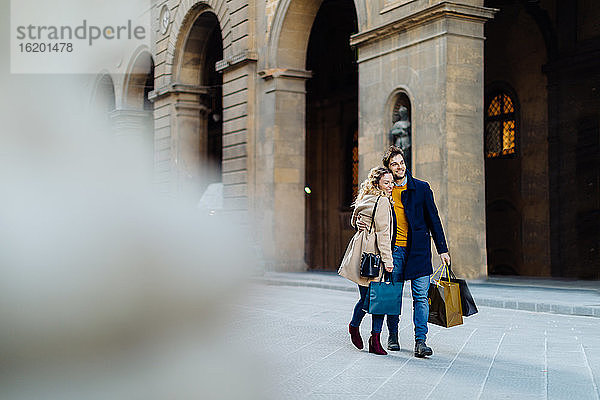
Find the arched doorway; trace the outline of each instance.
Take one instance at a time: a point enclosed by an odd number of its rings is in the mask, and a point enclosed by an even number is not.
[[[209,36],[206,51],[206,60],[203,73],[204,79],[202,84],[207,88],[207,137],[206,156],[211,168],[211,173],[207,177],[208,183],[221,182],[223,153],[223,105],[222,101],[223,95],[223,78],[222,74],[216,71],[216,63],[223,59],[223,48],[221,35],[221,31],[216,20],[216,16],[212,14],[214,18],[213,20],[216,24]]]
[[[126,108],[131,109],[153,111],[153,106],[148,97],[149,93],[154,89],[154,61],[148,50],[141,50],[133,59],[132,64],[128,72],[125,83],[124,103],[126,104]]]
[[[188,193],[192,200],[199,201],[209,184],[221,183],[223,143],[222,139],[223,123],[222,87],[223,83],[222,75],[216,71],[215,63],[223,58],[223,42],[220,25],[217,16],[203,4],[187,13],[190,19],[186,29],[182,29],[181,36],[182,43],[177,48],[177,52],[175,56],[173,92],[175,96],[177,156],[180,172],[180,190]]]
[[[548,61],[547,48],[542,27],[539,22],[539,15],[542,11],[537,5],[505,0],[489,0],[486,5],[501,10],[485,26],[485,116],[484,144],[486,195],[486,230],[488,273],[494,275],[550,276],[550,244],[548,134],[548,82],[542,66]]]
[[[350,47],[350,35],[357,32],[357,17],[353,0],[324,0],[315,18],[309,38],[305,68],[313,74],[306,82],[306,202],[306,220],[305,261],[311,269],[337,269],[347,243],[354,232],[349,223],[352,203],[357,191],[358,179],[358,69],[355,50]]]
[[[116,133],[120,143],[131,158],[132,167],[136,167],[147,182],[151,182],[154,160],[154,128],[153,105],[148,96],[154,89],[154,61],[149,51],[144,49],[139,51],[133,58],[125,79],[122,109],[113,112],[113,118],[117,131]]]
[[[92,100],[92,110],[97,116],[100,122],[105,125],[105,129],[111,127],[110,118],[110,113],[114,111],[116,106],[115,91],[114,83],[112,77],[108,74],[103,74],[97,81],[95,91]]]

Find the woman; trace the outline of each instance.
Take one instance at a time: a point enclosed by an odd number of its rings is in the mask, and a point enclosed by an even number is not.
[[[360,275],[360,261],[362,252],[379,253],[385,270],[389,272],[393,271],[393,262],[391,246],[391,237],[393,222],[391,196],[394,183],[392,172],[384,167],[374,167],[369,173],[368,177],[361,184],[357,198],[353,205],[354,209],[351,221],[353,228],[359,215],[361,220],[370,225],[374,207],[377,203],[374,219],[373,229],[370,234],[368,230],[358,231],[350,241],[338,272],[338,274],[358,284],[360,298],[354,309],[352,320],[349,325],[349,330],[352,342],[358,349],[363,349],[363,344],[359,329],[360,324],[364,316],[363,305],[368,292],[369,283],[380,278],[365,278]],[[387,354],[380,344],[380,335],[383,324],[384,315],[372,315],[372,329],[369,341],[369,352],[381,355]],[[380,276],[384,268],[380,268]]]

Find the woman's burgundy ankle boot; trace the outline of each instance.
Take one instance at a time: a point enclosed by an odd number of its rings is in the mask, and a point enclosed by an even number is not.
[[[353,327],[350,323],[349,327],[349,331],[351,338],[352,343],[359,349],[363,349],[363,343],[362,338],[360,335],[359,327]]]
[[[379,355],[387,355],[387,353],[383,348],[380,343],[380,333],[372,333],[370,338],[369,339],[369,353],[373,353]]]

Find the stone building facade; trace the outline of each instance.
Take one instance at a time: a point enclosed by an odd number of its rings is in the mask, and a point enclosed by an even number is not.
[[[120,131],[134,131],[152,120],[151,137],[155,180],[162,189],[197,202],[209,183],[222,182],[224,207],[252,227],[268,267],[277,270],[335,269],[352,234],[348,221],[357,184],[380,159],[390,140],[390,132],[402,105],[409,114],[411,171],[432,185],[457,274],[471,278],[485,277],[488,273],[600,279],[599,152],[599,27],[600,7],[590,0],[572,2],[511,0],[260,0],[152,0],[151,7],[153,34],[147,47],[134,53],[124,78],[100,77],[95,92],[113,94],[117,100],[103,104]],[[135,89],[126,91],[110,85],[113,80]]]

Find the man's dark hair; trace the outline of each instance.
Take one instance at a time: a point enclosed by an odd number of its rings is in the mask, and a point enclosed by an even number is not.
[[[383,157],[382,160],[383,165],[387,168],[389,168],[390,160],[397,155],[400,154],[404,160],[404,153],[402,149],[401,148],[394,145],[391,145],[386,152]]]

